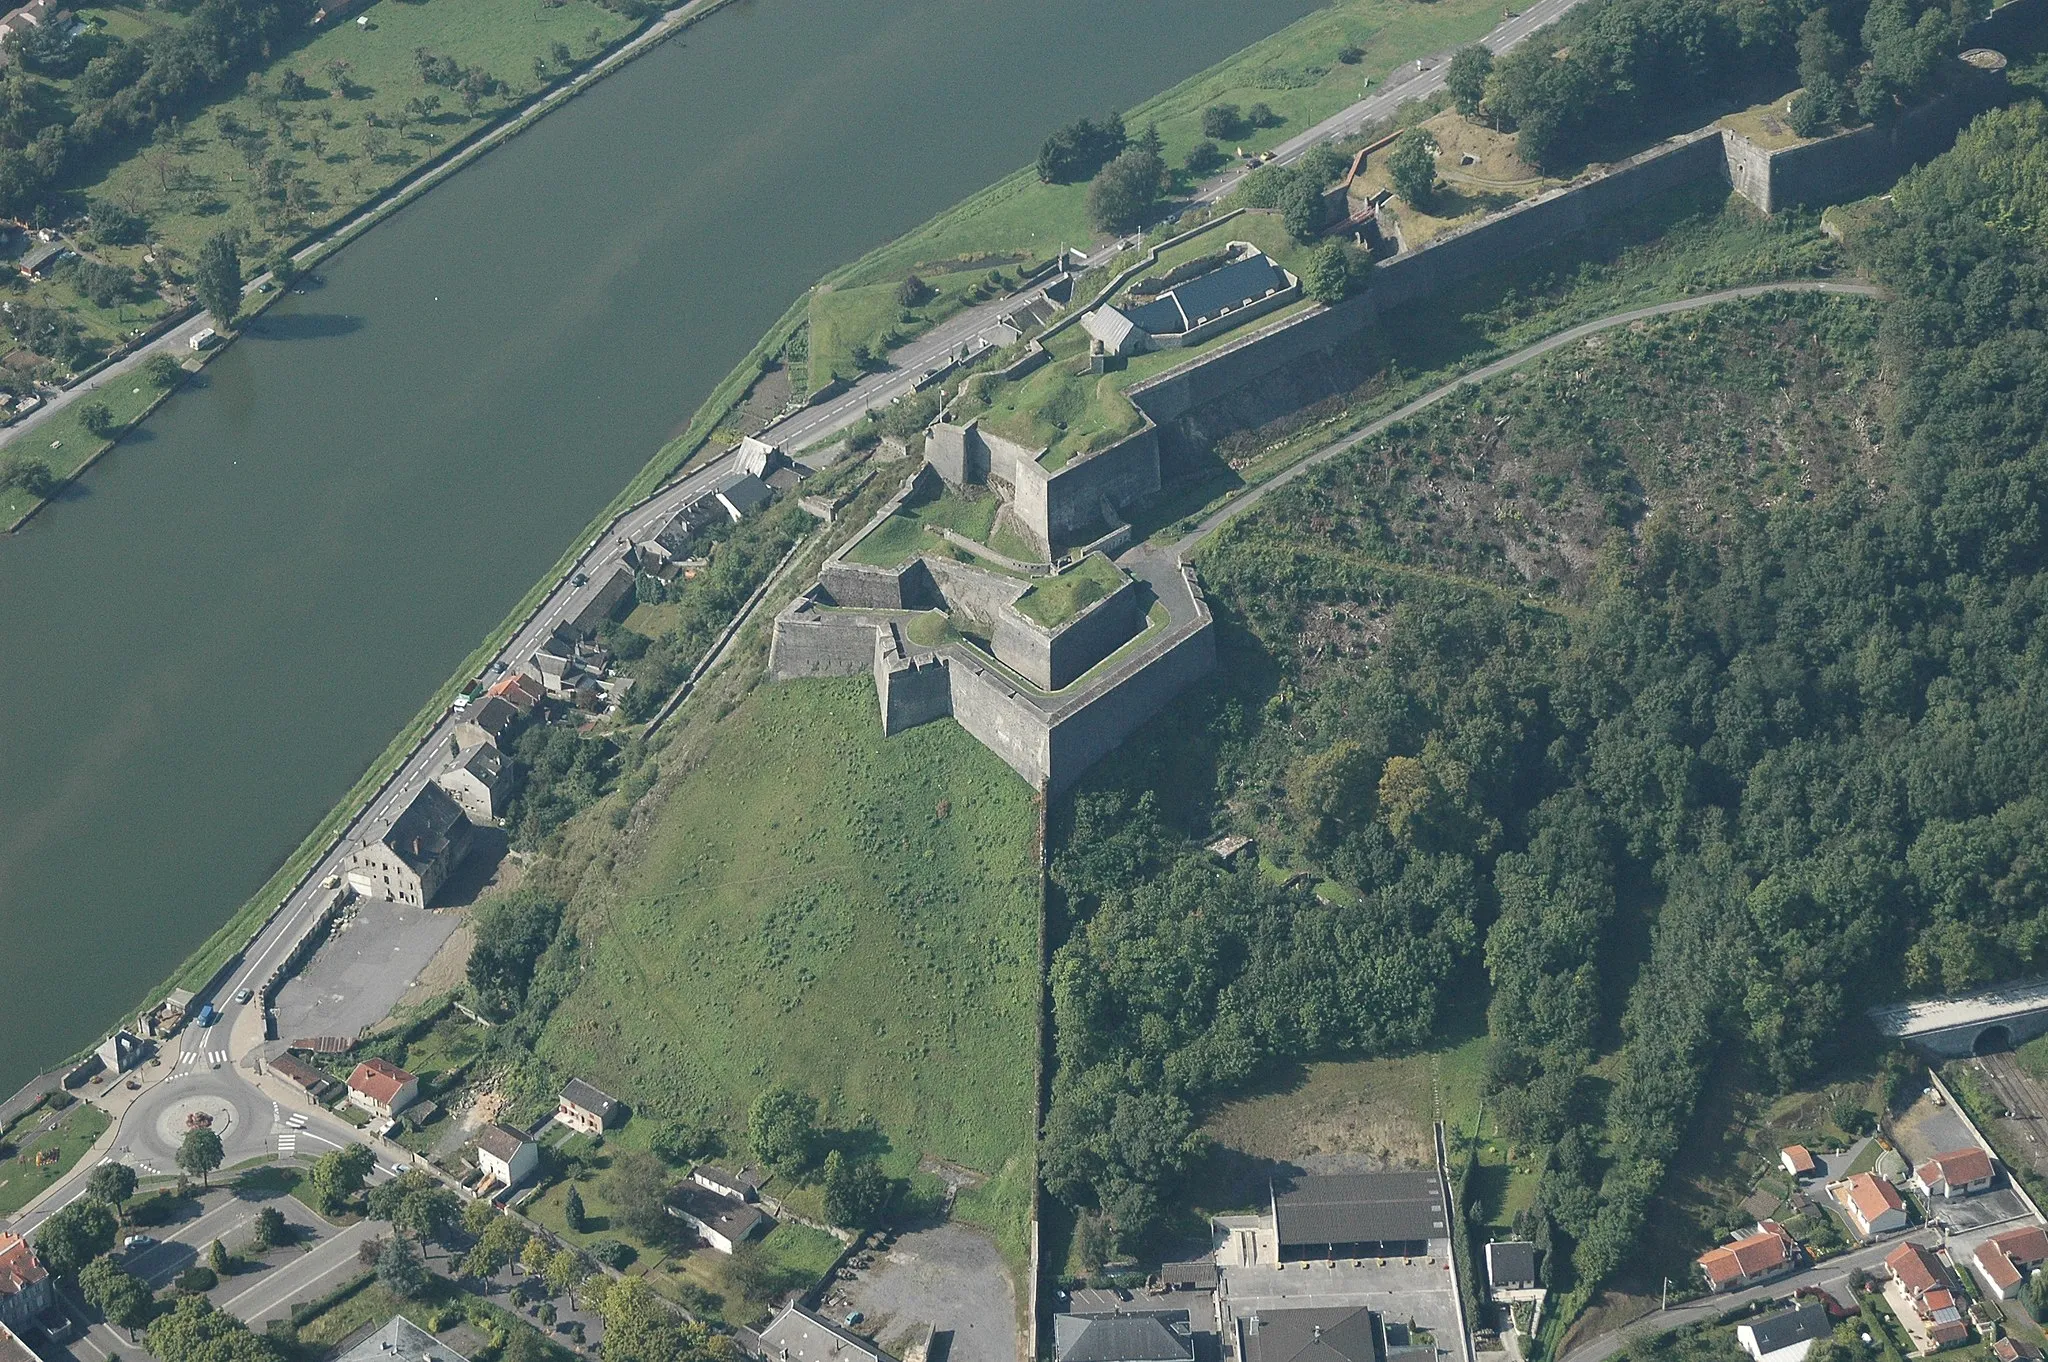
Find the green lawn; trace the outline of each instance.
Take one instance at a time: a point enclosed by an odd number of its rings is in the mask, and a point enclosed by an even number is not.
[[[1089,554],[1080,564],[1057,577],[1042,579],[1016,601],[1016,608],[1034,621],[1049,628],[1055,628],[1070,621],[1089,606],[1111,594],[1125,581],[1124,574],[1104,554]]]
[[[4,1136],[15,1151],[0,1167],[0,1214],[12,1214],[72,1170],[110,1123],[107,1115],[92,1105],[79,1101],[55,1117],[52,1129],[41,1129],[52,1117],[47,1108],[38,1109],[19,1119]],[[38,1166],[37,1155],[47,1156],[54,1152],[56,1158]]]
[[[678,1116],[712,1125],[743,1158],[746,1107],[768,1086],[790,1085],[818,1097],[826,1123],[843,1130],[872,1121],[871,1147],[893,1175],[906,1176],[926,1153],[995,1174],[1024,1156],[1031,1142],[1038,896],[1035,801],[1027,786],[950,720],[882,739],[868,680],[790,682],[758,688],[723,719],[707,713],[674,740],[696,756],[687,769],[664,777],[650,828],[635,836],[613,871],[585,879],[583,983],[558,1006],[537,1047],[555,1070],[578,1074],[658,1117]]]
[[[846,561],[881,567],[896,567],[919,553],[936,548],[940,542],[925,532],[923,522],[915,516],[899,512],[891,514],[846,553]]]
[[[885,567],[898,566],[921,552],[949,552],[943,540],[926,532],[926,527],[949,529],[977,542],[987,543],[1001,506],[1000,498],[992,492],[976,493],[950,488],[937,497],[910,501],[884,521],[846,553],[849,562]]]
[[[955,405],[958,419],[979,415],[984,428],[1025,445],[1045,450],[1039,462],[1054,471],[1074,457],[1104,448],[1142,427],[1144,419],[1124,394],[1125,376],[1116,372],[1094,375],[1087,368],[1087,336],[1078,326],[1061,333],[1048,347],[1053,359],[1017,382],[1001,383],[983,379],[968,385],[987,406],[966,398]]]
[[[934,296],[915,308],[905,309],[898,298],[904,279],[842,287],[821,287],[812,294],[810,306],[809,386],[813,390],[824,387],[836,377],[854,378],[860,372],[851,352],[856,344],[866,344],[878,355],[891,348],[890,336],[920,333],[969,305],[983,301],[990,295],[985,283],[988,271],[977,269],[944,273],[927,272],[918,276],[934,290]]]
[[[1501,20],[1499,0],[1440,0],[1426,5],[1404,0],[1340,0],[1123,114],[1133,134],[1156,122],[1169,165],[1178,165],[1199,140],[1201,110],[1215,103],[1268,104],[1283,121],[1278,126],[1252,132],[1224,149],[1263,150],[1362,98],[1368,77],[1376,88],[1394,70],[1420,56],[1476,39]],[[1044,185],[1026,168],[986,189],[842,271],[833,282],[850,285],[888,281],[936,263],[986,255],[1033,261],[1048,259],[1061,245],[1081,246],[1093,238],[1085,210],[1086,184]],[[1366,56],[1358,65],[1342,65],[1335,57],[1346,45],[1362,48]]]
[[[85,402],[81,399],[33,429],[0,444],[0,460],[16,454],[43,459],[59,479],[66,478],[108,446],[113,440],[87,432],[79,414]],[[92,395],[92,399],[106,404],[115,422],[110,435],[116,438],[162,397],[163,391],[139,374],[126,380],[104,383]],[[0,527],[8,526],[32,509],[40,499],[13,487],[0,489]]]
[[[579,66],[627,36],[637,26],[588,0],[538,5],[529,0],[438,0],[430,5],[384,2],[360,12],[371,20],[366,29],[350,22],[310,31],[228,97],[187,121],[180,137],[169,148],[123,146],[86,162],[68,180],[88,198],[116,202],[143,215],[182,273],[206,237],[222,230],[245,230],[244,255],[262,258],[275,244],[294,242],[333,222],[478,127],[535,94],[542,87],[533,60],[548,60],[548,83],[565,73],[549,56],[554,43],[563,43]],[[278,155],[305,186],[293,211],[265,202],[260,212],[249,158],[222,133],[224,117],[240,128],[259,130],[260,144],[247,143],[256,160]],[[494,74],[505,86],[468,114],[457,92],[425,83],[414,54],[418,48]],[[159,11],[113,7],[80,11],[105,17],[111,30],[126,32],[161,24]],[[309,98],[264,107],[287,69],[310,83]],[[438,95],[442,107],[423,120],[405,114],[407,101]],[[108,259],[139,267],[145,245],[104,250]],[[333,75],[335,62],[347,63],[345,95]],[[66,82],[49,82],[60,96]],[[372,129],[372,114],[386,127]]]

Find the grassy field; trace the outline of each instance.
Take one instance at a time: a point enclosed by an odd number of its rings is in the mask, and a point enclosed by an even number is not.
[[[1169,165],[1178,165],[1201,140],[1201,111],[1212,104],[1268,104],[1281,122],[1231,141],[1225,152],[1268,148],[1362,98],[1369,78],[1376,86],[1403,63],[1477,38],[1501,20],[1499,0],[1442,0],[1426,5],[1403,0],[1340,0],[1123,114],[1133,133],[1156,123]],[[1001,181],[834,275],[834,283],[865,284],[896,280],[936,263],[971,258],[1045,260],[1061,245],[1080,246],[1094,237],[1085,213],[1086,184],[1046,185],[1028,168]],[[1337,54],[1350,46],[1363,50],[1358,64],[1341,63]]]
[[[0,459],[16,453],[44,459],[58,478],[67,478],[98,455],[161,400],[165,392],[144,376],[136,375],[127,379],[103,383],[92,396],[107,407],[115,423],[107,435],[95,435],[85,428],[80,414],[84,401],[73,403],[30,432],[0,445]],[[11,525],[35,507],[40,500],[19,488],[0,489],[0,526]]]
[[[1437,142],[1438,189],[1425,205],[1418,207],[1398,198],[1388,201],[1380,211],[1396,225],[1404,246],[1411,250],[1446,232],[1461,227],[1563,183],[1541,175],[1516,156],[1514,136],[1466,120],[1455,112],[1443,112],[1419,124]],[[1352,200],[1359,203],[1374,192],[1392,187],[1385,165],[1394,152],[1391,147],[1370,156],[1352,190]]]
[[[919,275],[934,293],[917,307],[904,307],[899,296],[903,281],[820,288],[810,296],[809,387],[813,392],[837,378],[857,378],[861,369],[852,355],[856,345],[867,345],[876,355],[888,351],[892,337],[925,330],[968,306],[991,297],[986,270],[967,270]]]
[[[946,551],[943,540],[927,532],[927,527],[949,529],[977,542],[987,543],[1002,502],[994,493],[975,494],[950,488],[938,497],[912,501],[884,520],[847,553],[848,561],[882,567],[898,566],[919,553]]]
[[[110,1123],[107,1115],[88,1103],[78,1102],[62,1112],[54,1113],[43,1107],[21,1117],[1,1138],[13,1149],[5,1163],[0,1163],[0,1214],[12,1214],[72,1170]],[[38,1156],[51,1159],[39,1165]]]
[[[638,26],[587,0],[538,5],[531,0],[439,0],[431,5],[384,2],[366,8],[367,28],[350,22],[308,31],[305,39],[280,52],[240,90],[185,125],[179,136],[142,147],[122,146],[68,178],[91,199],[114,202],[147,219],[152,238],[168,250],[173,270],[192,261],[205,237],[225,229],[246,232],[244,255],[262,258],[276,245],[296,242],[331,223],[464,137],[615,44]],[[451,58],[466,68],[483,68],[503,83],[498,93],[467,110],[458,92],[426,83],[415,56],[416,49]],[[282,205],[259,195],[254,167],[271,157],[280,158],[298,187]],[[80,12],[130,30],[163,22],[158,11],[118,6]],[[300,101],[275,99],[286,71],[294,72],[311,87]],[[104,257],[136,268],[148,245],[104,249]],[[407,102],[438,96],[440,107],[423,116],[407,112]],[[569,52],[568,66],[555,59],[558,42]],[[61,96],[68,82],[49,82]],[[249,130],[230,139],[228,129]]]
[[[722,719],[704,713],[671,749],[653,818],[620,849],[615,868],[584,881],[579,932],[586,940],[583,982],[554,1012],[538,1050],[555,1069],[580,1074],[650,1114],[694,1119],[722,1132],[735,1157],[744,1157],[746,1107],[768,1086],[789,1085],[818,1097],[825,1122],[874,1152],[899,1177],[929,1154],[995,1175],[1025,1162],[1031,1141],[1037,921],[1036,812],[1030,789],[950,721],[882,739],[865,679],[759,687]]]
[[[1030,618],[1050,628],[1065,624],[1091,605],[1113,593],[1125,580],[1124,575],[1107,557],[1097,553],[1084,558],[1080,564],[1057,577],[1042,579],[1017,600],[1016,608]]]

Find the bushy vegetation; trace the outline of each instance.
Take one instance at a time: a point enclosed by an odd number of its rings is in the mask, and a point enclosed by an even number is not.
[[[1755,6],[1726,0],[1604,0],[1575,10],[1544,37],[1498,59],[1483,79],[1483,112],[1500,126],[1516,131],[1521,158],[1547,171],[1574,165],[1627,138],[1659,131],[1745,80],[1770,72],[1789,80],[1795,63],[1807,90],[1793,118],[1808,132],[1840,119],[1884,121],[1937,86],[1942,62],[1958,50],[1967,24],[1988,8],[1987,0],[1855,0],[1829,5],[1809,0]],[[1473,59],[1469,59],[1456,88],[1470,95]]]
[[[1835,368],[1875,387],[1875,414],[1850,400],[1835,415],[1865,427],[1872,464],[1782,496],[1743,495],[1745,469],[1716,516],[1694,507],[1618,504],[1572,609],[1390,562],[1317,487],[1291,486],[1204,554],[1204,571],[1227,630],[1227,679],[1122,754],[1077,796],[1059,832],[1056,875],[1078,924],[1055,965],[1060,1070],[1046,1156],[1054,1190],[1139,1231],[1186,1163],[1190,1113],[1270,1058],[1399,1048],[1427,1035],[1440,991],[1482,967],[1492,983],[1490,1085],[1505,1132],[1544,1163],[1531,1225],[1547,1246],[1552,1285],[1585,1289],[1623,1272],[1716,1055],[1734,1045],[1778,1085],[1797,1085],[1835,1062],[1864,1002],[1908,990],[1953,990],[2040,968],[2048,943],[2048,897],[2036,885],[2042,805],[2048,532],[2033,511],[2048,476],[2041,229],[2048,221],[2048,112],[2029,106],[1987,115],[1947,155],[1907,179],[1856,251],[1895,292],[1879,329],[1822,326]],[[1186,841],[1222,822],[1255,829],[1358,895],[1362,908],[1338,912],[1199,860]],[[1467,413],[1409,431],[1449,458],[1492,459]],[[1371,936],[1369,962],[1347,951],[1346,929]],[[1287,944],[1318,929],[1330,935],[1311,952]],[[1268,968],[1286,983],[1240,988]],[[1651,371],[1677,359],[1637,352]]]

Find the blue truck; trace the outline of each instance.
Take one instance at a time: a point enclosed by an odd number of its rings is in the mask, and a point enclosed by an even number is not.
[[[210,1002],[201,1006],[197,1016],[197,1025],[202,1028],[211,1027],[220,1016]]]

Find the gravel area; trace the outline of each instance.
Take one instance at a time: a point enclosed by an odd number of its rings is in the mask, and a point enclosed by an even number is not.
[[[883,1347],[895,1354],[922,1340],[926,1323],[935,1330],[929,1362],[1020,1362],[1022,1351],[1017,1298],[1006,1267],[992,1241],[979,1231],[956,1223],[902,1236],[855,1280],[836,1284],[828,1294],[825,1309],[835,1320],[856,1309],[866,1315],[859,1331],[872,1334]]]

